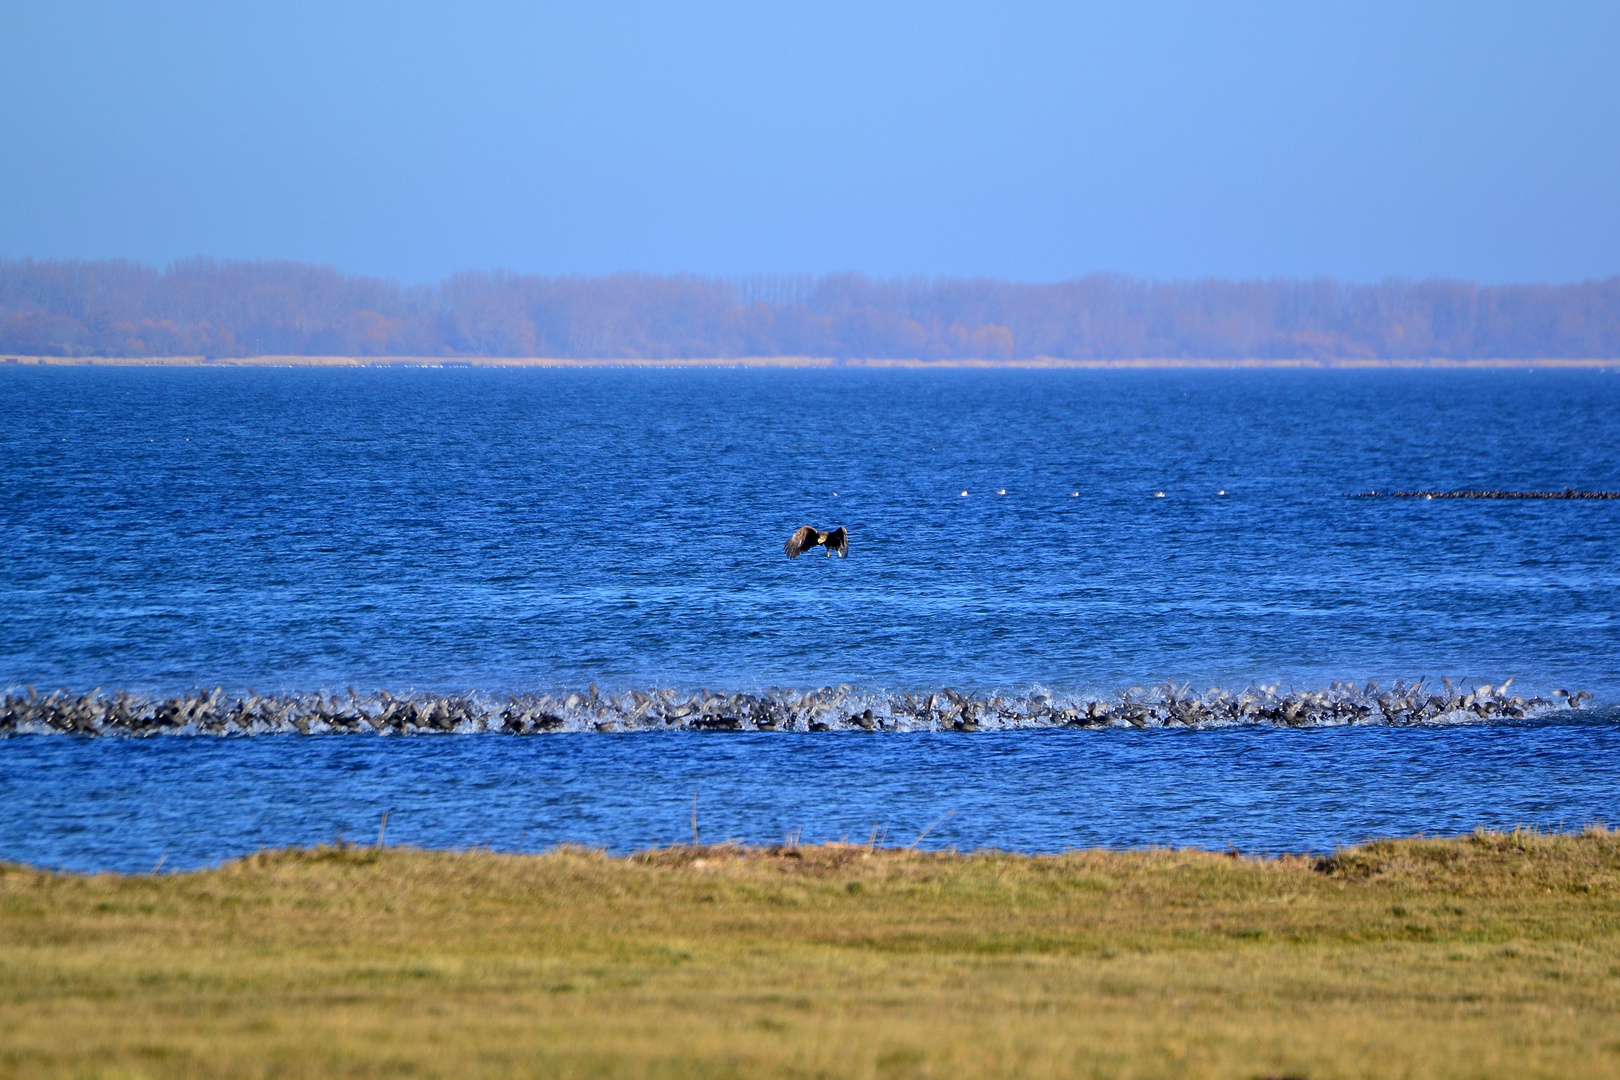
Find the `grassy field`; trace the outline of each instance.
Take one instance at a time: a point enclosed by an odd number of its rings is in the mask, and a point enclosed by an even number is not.
[[[1620,833],[1592,829],[1578,835],[1495,834],[1373,843],[1324,860],[1253,860],[1196,851],[1084,852],[1052,857],[932,854],[844,845],[782,849],[677,848],[619,860],[576,849],[535,856],[330,848],[264,853],[205,872],[150,876],[63,876],[17,866],[0,867],[0,1075],[7,1077],[1203,1077],[1620,1077]]]

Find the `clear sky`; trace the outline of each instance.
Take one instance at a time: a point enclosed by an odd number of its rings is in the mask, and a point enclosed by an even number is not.
[[[302,259],[414,283],[471,267],[572,274],[617,271],[925,273],[1055,280],[1104,269],[1146,276],[1457,276],[1489,281],[1566,281],[1620,274],[1620,3],[1420,3],[878,3],[522,3],[96,2],[0,0],[0,256],[127,257],[158,263],[185,255]]]

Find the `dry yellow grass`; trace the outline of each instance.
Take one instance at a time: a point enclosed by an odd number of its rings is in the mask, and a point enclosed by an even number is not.
[[[1578,835],[1495,834],[1373,843],[1319,864],[1304,859],[1250,860],[1192,851],[940,855],[839,846],[762,850],[677,848],[619,860],[576,849],[536,856],[326,848],[261,854],[206,872],[141,877],[57,875],[11,865],[0,871],[0,1074],[9,1077],[1055,1077],[1620,1077],[1620,834],[1594,828]]]

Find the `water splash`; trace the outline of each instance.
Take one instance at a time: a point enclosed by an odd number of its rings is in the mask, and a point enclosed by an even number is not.
[[[1204,728],[1255,725],[1298,727],[1480,723],[1521,720],[1583,705],[1591,693],[1558,691],[1550,698],[1509,694],[1513,680],[1464,688],[1447,677],[1431,688],[1427,679],[1392,684],[1335,682],[1322,691],[1279,691],[1277,684],[1193,692],[1190,684],[1128,689],[1104,699],[1031,690],[1020,694],[962,694],[948,688],[921,694],[858,690],[846,684],[810,690],[723,693],[666,689],[602,694],[596,689],[505,696],[467,695],[323,693],[228,696],[220,689],[157,700],[125,692],[7,694],[0,702],[0,735],[61,733],[85,736],[177,734],[219,735],[312,734],[542,733],[689,730],[734,731],[980,731],[1055,728]]]

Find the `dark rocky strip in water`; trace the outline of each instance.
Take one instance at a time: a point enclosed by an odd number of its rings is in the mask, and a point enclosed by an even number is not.
[[[711,730],[716,731],[970,731],[1037,728],[1206,727],[1261,724],[1296,727],[1360,724],[1406,725],[1519,720],[1561,708],[1579,708],[1592,694],[1558,690],[1551,699],[1509,695],[1511,681],[1465,689],[1448,678],[1429,688],[1425,679],[1389,687],[1335,682],[1325,691],[1279,693],[1276,685],[1192,693],[1190,685],[1124,690],[1108,700],[1058,696],[1041,690],[1022,694],[961,694],[949,689],[922,694],[857,691],[846,685],[803,692],[778,690],[761,693],[684,693],[671,689],[600,694],[594,685],[584,692],[512,695],[503,701],[478,695],[396,697],[385,691],[372,695],[311,693],[228,697],[219,689],[157,701],[122,692],[10,694],[0,702],[0,735],[59,733],[82,735],[345,733],[405,734],[493,732],[525,735],[569,731]]]
[[[1585,491],[1568,488],[1559,491],[1462,490],[1458,491],[1400,491],[1388,492],[1372,491],[1355,494],[1353,498],[1466,499],[1488,499],[1511,500],[1529,499],[1548,500],[1605,500],[1620,499],[1620,492],[1610,491]]]

